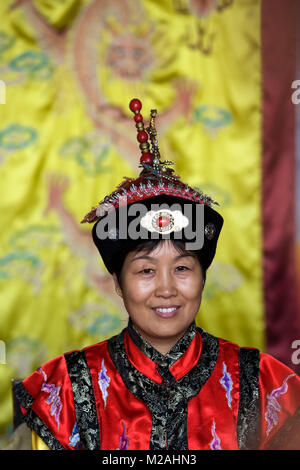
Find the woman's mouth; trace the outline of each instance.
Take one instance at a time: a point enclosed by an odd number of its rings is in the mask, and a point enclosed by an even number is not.
[[[170,307],[157,307],[153,308],[154,312],[159,316],[165,318],[169,318],[175,316],[178,311],[180,307],[181,306],[172,306]]]

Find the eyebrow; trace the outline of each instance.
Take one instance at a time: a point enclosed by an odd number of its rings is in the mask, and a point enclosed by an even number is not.
[[[139,255],[141,256],[134,257],[131,261],[131,262],[142,259],[150,261],[158,261],[157,259],[148,255]],[[174,261],[176,261],[182,258],[189,257],[195,258],[194,257],[192,254],[180,254],[174,258]]]

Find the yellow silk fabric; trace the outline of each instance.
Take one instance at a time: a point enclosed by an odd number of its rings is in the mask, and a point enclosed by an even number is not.
[[[32,432],[32,450],[50,450],[49,448],[37,434],[33,431]]]
[[[47,360],[64,352],[101,341],[118,333],[127,324],[127,314],[90,238],[91,226],[79,224],[85,214],[120,183],[124,176],[138,176],[139,151],[133,117],[127,105],[134,96],[143,102],[142,112],[147,126],[150,109],[158,108],[157,128],[162,159],[172,160],[176,171],[183,181],[202,190],[220,203],[216,207],[225,219],[215,259],[208,273],[197,324],[213,334],[246,346],[264,348],[264,321],[261,238],[261,73],[260,2],[173,0],[109,0],[56,1],[36,0],[32,2],[0,2],[0,79],[6,84],[6,104],[0,104],[0,179],[1,183],[0,272],[0,339],[6,343],[6,364],[0,364],[0,435],[8,432],[12,422],[10,378],[22,379]]]
[[[39,14],[43,16],[47,23],[59,29],[65,28],[72,24],[72,22],[78,13],[79,9],[84,5],[84,1],[80,0],[64,0],[63,2],[60,0],[33,0],[33,4],[35,9]]]

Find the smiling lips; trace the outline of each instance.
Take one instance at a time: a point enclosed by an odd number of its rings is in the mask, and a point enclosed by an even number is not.
[[[166,318],[169,318],[174,316],[178,311],[180,307],[181,306],[171,306],[169,307],[157,307],[153,308],[154,312],[159,316]]]

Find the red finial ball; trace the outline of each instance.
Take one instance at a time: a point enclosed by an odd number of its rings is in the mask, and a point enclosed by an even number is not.
[[[147,142],[148,140],[148,135],[146,131],[142,130],[137,133],[137,140],[141,143]]]
[[[132,112],[140,111],[142,107],[142,104],[140,100],[135,98],[130,101],[129,107]]]
[[[148,163],[148,164],[152,163],[152,154],[149,152],[147,152],[143,154],[142,155],[140,159],[140,163]]]
[[[141,122],[143,121],[143,117],[140,113],[136,113],[134,117],[135,122]]]

